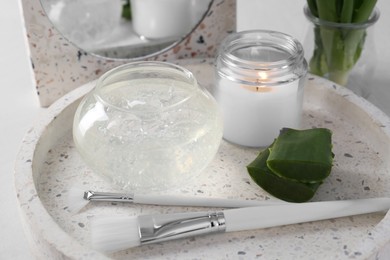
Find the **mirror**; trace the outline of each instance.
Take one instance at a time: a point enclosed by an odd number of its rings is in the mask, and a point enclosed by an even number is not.
[[[142,33],[135,31],[136,16],[138,12],[132,11],[133,16],[130,22],[122,19],[123,2],[128,0],[63,0],[62,4],[59,0],[21,0],[25,25],[26,39],[28,43],[36,91],[41,106],[45,107],[50,105],[60,97],[88,82],[94,80],[111,68],[136,60],[150,60],[167,61],[179,64],[183,62],[204,62],[204,59],[214,58],[221,42],[227,35],[235,30],[236,18],[236,0],[138,0],[144,3],[152,2],[156,4],[179,3],[204,3],[203,9],[198,9],[198,16],[187,13],[186,19],[190,17],[199,17],[190,23],[193,26],[180,34],[160,36],[154,38],[150,36],[141,37]],[[63,28],[61,32],[54,24],[60,20],[60,13],[67,11],[72,18],[68,22],[72,27],[77,29],[90,30],[89,34],[99,35],[95,24],[88,21],[92,14],[89,9],[75,9],[71,5],[78,2],[102,4],[98,10],[99,22],[108,18],[102,14],[109,8],[104,5],[108,1],[112,3],[122,3],[119,7],[111,7],[113,12],[119,13],[119,24],[107,26],[110,36],[100,37],[90,40],[91,36],[86,37],[89,42],[89,46],[67,39]],[[174,27],[185,23],[177,18],[170,26]],[[131,9],[137,9],[135,0],[130,0]],[[76,14],[86,16],[87,22],[83,21],[80,17],[76,18]],[[120,28],[125,24],[133,26],[123,28],[128,31],[121,32]],[[174,17],[172,7],[169,14],[165,18]],[[152,19],[143,19],[150,22],[156,26],[156,22]],[[47,14],[50,12],[55,12],[50,20]],[[115,31],[119,31],[118,38],[113,37]],[[85,32],[77,36],[83,39]],[[102,26],[109,24],[106,19]],[[136,42],[129,41],[133,36]],[[162,10],[161,5],[157,10]],[[109,19],[115,19],[109,15]],[[180,5],[176,6],[178,10]]]
[[[201,22],[210,8],[214,0],[41,0],[41,4],[47,16],[57,30],[68,40],[84,51],[103,57],[118,59],[130,59],[145,58],[155,55],[173,47],[191,33]]]

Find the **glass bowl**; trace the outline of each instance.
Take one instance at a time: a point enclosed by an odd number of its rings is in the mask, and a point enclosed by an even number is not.
[[[211,161],[217,152],[222,136],[222,120],[215,100],[207,91],[198,84],[192,73],[181,67],[169,63],[144,61],[126,64],[106,72],[97,82],[96,86],[81,102],[76,112],[73,127],[73,136],[75,144],[82,158],[93,171],[105,177],[108,181],[124,190],[135,191],[164,191],[188,184],[193,177],[198,176]]]

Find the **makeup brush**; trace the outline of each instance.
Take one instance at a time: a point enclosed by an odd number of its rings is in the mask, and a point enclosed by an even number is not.
[[[279,204],[286,204],[287,202],[276,200],[261,201],[255,200],[224,199],[222,198],[206,198],[196,197],[164,195],[152,195],[134,194],[116,193],[100,192],[88,190],[84,190],[78,187],[72,187],[68,193],[68,210],[74,214],[78,212],[90,202],[92,201],[99,202],[97,201],[114,202],[123,202],[137,204],[163,205],[174,206],[183,206],[206,207],[236,208],[241,207],[264,206]]]
[[[265,207],[252,207],[236,209],[231,209],[214,213],[203,212],[151,215],[145,215],[130,217],[118,217],[96,218],[92,220],[91,225],[92,246],[99,251],[110,252],[122,250],[136,246],[198,235],[249,230],[315,221],[369,213],[388,210],[390,207],[390,198],[375,198],[369,199],[336,201],[314,202],[295,204],[274,205]]]

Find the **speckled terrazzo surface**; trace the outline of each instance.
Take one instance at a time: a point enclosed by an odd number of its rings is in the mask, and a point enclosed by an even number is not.
[[[17,161],[15,180],[22,213],[32,245],[38,257],[63,257],[79,259],[171,259],[365,259],[378,257],[386,260],[388,249],[390,222],[384,212],[380,213],[245,232],[241,232],[186,239],[141,247],[105,256],[89,248],[89,228],[90,219],[98,215],[162,213],[196,210],[204,210],[204,208],[165,207],[138,205],[130,205],[119,203],[90,204],[78,214],[72,215],[68,209],[67,195],[70,188],[75,184],[98,190],[108,190],[109,186],[86,167],[74,147],[71,134],[72,117],[77,104],[76,100],[94,86],[92,82],[80,88],[60,100],[49,109],[47,116],[28,133]],[[312,201],[383,197],[390,196],[389,148],[390,149],[389,119],[373,106],[344,89],[340,88],[325,80],[309,76],[306,84],[305,93],[303,128],[320,127],[330,128],[334,134],[333,139],[335,162],[331,175],[319,189]],[[258,151],[254,149],[247,149],[223,142],[217,156],[201,177],[182,189],[170,192],[170,194],[183,194],[187,196],[218,197],[265,200],[270,199],[269,195],[253,183],[246,171],[245,166],[256,157]],[[210,88],[212,84],[213,70],[209,60],[184,65],[194,72],[200,82]]]

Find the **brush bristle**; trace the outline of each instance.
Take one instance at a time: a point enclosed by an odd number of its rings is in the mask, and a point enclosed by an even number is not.
[[[113,252],[123,250],[129,248],[135,247],[140,245],[140,234],[138,222],[138,217],[105,217],[103,218],[94,218],[91,222],[91,237],[92,247],[100,251],[107,252]]]
[[[68,193],[68,201],[67,199],[68,205],[68,209],[72,214],[76,214],[77,213],[89,203],[89,200],[84,199],[84,192],[86,191],[81,188],[75,186],[70,189]]]

